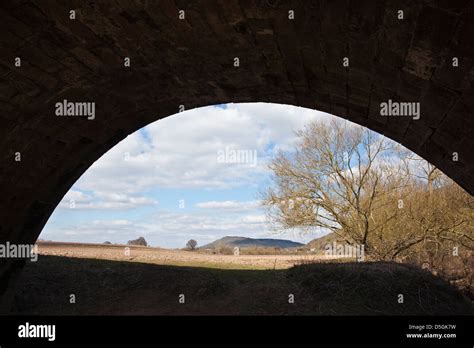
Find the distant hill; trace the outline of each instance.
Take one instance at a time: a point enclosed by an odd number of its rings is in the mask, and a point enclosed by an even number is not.
[[[278,239],[257,239],[242,237],[231,236],[227,236],[206,245],[200,247],[200,249],[214,249],[226,247],[234,248],[235,247],[244,248],[267,247],[290,248],[300,247],[304,246],[304,244],[288,240]]]
[[[321,250],[325,250],[325,246],[328,244],[332,244],[333,242],[340,243],[344,243],[344,240],[333,232],[330,233],[324,236],[314,239],[307,243],[305,248],[310,249]]]

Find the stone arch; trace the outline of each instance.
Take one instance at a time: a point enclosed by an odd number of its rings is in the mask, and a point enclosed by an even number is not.
[[[96,159],[129,134],[151,122],[176,113],[181,104],[188,108],[232,102],[269,102],[290,104],[326,112],[358,123],[393,139],[433,163],[472,194],[474,190],[474,143],[471,138],[474,127],[474,43],[474,4],[466,0],[451,3],[426,0],[417,2],[340,0],[336,1],[265,1],[261,0],[199,1],[170,1],[155,2],[130,1],[116,4],[73,2],[4,1],[0,6],[0,46],[0,145],[2,160],[0,167],[0,187],[2,194],[0,242],[34,242],[55,207],[67,190]],[[389,100],[421,103],[421,119],[380,117],[380,103]],[[57,117],[54,112],[56,102],[66,100],[76,102],[95,102],[96,118],[92,121],[82,117]],[[0,271],[0,308],[5,308],[21,263],[2,260]],[[17,153],[21,153],[21,161],[14,161]],[[459,161],[452,161],[453,153],[457,153]],[[233,64],[236,57],[240,59],[238,68]],[[288,18],[289,11],[294,11],[294,19]],[[69,15],[71,10],[76,11],[74,20]],[[179,18],[180,11],[184,11],[184,19]],[[131,66],[124,64],[127,57]]]

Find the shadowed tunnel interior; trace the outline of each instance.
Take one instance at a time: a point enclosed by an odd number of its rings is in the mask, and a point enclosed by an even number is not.
[[[324,111],[370,128],[402,144],[438,167],[470,193],[474,193],[474,143],[471,138],[474,127],[474,41],[474,1],[268,1],[260,0],[206,1],[126,1],[88,3],[81,1],[4,1],[0,5],[0,189],[2,196],[0,215],[0,243],[33,243],[56,206],[71,186],[95,160],[129,134],[152,122],[185,109],[230,102],[268,102],[294,105]],[[9,298],[23,263],[12,260],[1,260],[0,276],[1,310],[8,310]],[[389,100],[403,102],[420,102],[421,116],[418,120],[408,117],[381,117],[380,104]],[[92,120],[82,117],[56,117],[55,104],[64,100],[75,102],[94,102],[96,117]],[[15,160],[20,152],[22,161]]]

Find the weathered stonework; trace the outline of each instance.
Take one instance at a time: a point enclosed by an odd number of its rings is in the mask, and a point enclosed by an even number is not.
[[[124,137],[151,122],[176,113],[181,103],[186,109],[228,102],[269,102],[291,104],[323,111],[345,118],[391,137],[433,163],[472,194],[474,190],[474,68],[474,3],[468,0],[446,1],[341,0],[325,1],[236,0],[208,1],[27,1],[1,0],[0,7],[0,185],[1,198],[0,223],[0,242],[31,242],[35,240],[55,207],[70,187],[91,164]],[[421,119],[416,121],[409,118],[382,118],[378,106],[387,99],[421,102]],[[72,101],[93,101],[96,105],[96,119],[55,117],[54,104],[65,99]],[[3,261],[0,268],[0,310],[6,310],[10,301],[8,294],[22,265]],[[459,153],[459,162],[452,162],[452,152]],[[124,67],[124,57],[130,57],[131,67]],[[459,59],[459,67],[452,67],[453,56]],[[178,19],[179,10],[185,10],[185,20]],[[342,66],[343,57],[349,57],[349,67]],[[295,20],[288,19],[288,10],[294,10]],[[236,56],[241,60],[239,68],[232,65]],[[21,67],[15,67],[15,57],[21,57]],[[21,162],[15,162],[15,152],[21,152]],[[76,19],[69,19],[70,10],[76,10]],[[404,19],[398,19],[398,10],[403,10]]]

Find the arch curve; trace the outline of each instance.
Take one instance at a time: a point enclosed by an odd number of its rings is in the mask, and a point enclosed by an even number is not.
[[[2,52],[0,70],[0,145],[2,160],[0,167],[0,187],[2,195],[0,242],[34,242],[56,205],[71,186],[93,162],[122,139],[147,124],[178,112],[180,104],[188,108],[233,102],[268,102],[294,105],[326,112],[370,128],[402,144],[438,167],[468,191],[474,193],[474,143],[472,139],[474,102],[474,4],[465,0],[451,4],[426,0],[417,2],[379,1],[206,1],[193,2],[179,1],[105,3],[19,2],[2,2],[0,14]],[[380,117],[380,103],[389,100],[421,103],[421,116],[418,121],[407,117]],[[56,117],[55,104],[63,100],[96,103],[96,117],[92,121],[82,117]],[[3,261],[0,270],[0,297],[6,298],[21,265]],[[73,21],[67,16],[72,6],[77,10]],[[185,19],[178,19],[179,10],[185,10]],[[295,19],[288,19],[288,10],[294,10]],[[349,66],[342,66],[343,57],[349,58]],[[399,9],[404,11],[404,19],[397,19]],[[21,67],[14,64],[15,58],[21,58]],[[21,161],[15,161],[15,153],[21,153]],[[458,58],[459,66],[453,66],[453,57]],[[130,60],[130,67],[123,65],[127,56]],[[234,65],[234,57],[239,57],[239,66]],[[451,160],[456,151],[459,161]]]

